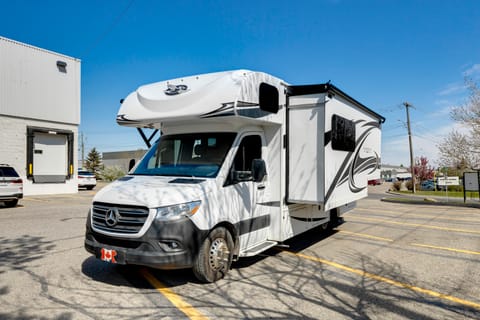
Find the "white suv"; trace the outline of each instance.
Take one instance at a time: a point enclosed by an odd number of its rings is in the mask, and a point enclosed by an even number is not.
[[[9,207],[13,207],[17,205],[19,199],[23,198],[23,182],[14,168],[6,164],[0,164],[0,202],[4,202],[5,206]]]
[[[96,185],[96,178],[94,173],[84,170],[78,170],[78,186],[79,188],[84,187],[88,190],[92,190]]]

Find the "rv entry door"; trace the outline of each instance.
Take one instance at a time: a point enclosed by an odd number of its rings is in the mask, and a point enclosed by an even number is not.
[[[230,206],[233,210],[232,214],[238,217],[237,229],[240,237],[240,249],[245,250],[265,241],[267,239],[270,221],[269,207],[262,204],[265,200],[268,189],[266,181],[254,181],[252,172],[254,159],[262,159],[262,145],[265,143],[261,135],[249,133],[242,138],[237,150],[226,185],[226,189],[227,200],[230,201]]]

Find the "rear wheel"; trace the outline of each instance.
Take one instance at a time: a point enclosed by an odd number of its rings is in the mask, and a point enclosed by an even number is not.
[[[15,200],[5,201],[5,206],[8,207],[15,207],[18,203],[18,199],[13,199]]]
[[[194,263],[193,268],[194,274],[198,280],[209,283],[214,282],[224,277],[230,268],[232,262],[234,243],[231,235],[229,231],[223,227],[218,227],[211,232],[202,244],[200,248],[199,253]]]

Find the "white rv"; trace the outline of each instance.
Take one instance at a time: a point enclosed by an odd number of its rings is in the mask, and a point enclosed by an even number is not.
[[[354,207],[355,201],[367,196],[367,180],[379,177],[381,128],[384,118],[329,83],[314,85],[290,85],[266,73],[238,70],[186,77],[141,86],[122,101],[116,120],[121,125],[142,128],[154,128],[161,131],[161,137],[126,176],[107,186],[96,194],[88,217],[85,248],[98,258],[112,263],[144,265],[162,269],[192,268],[196,277],[203,282],[213,282],[225,276],[233,260],[257,254],[294,236],[318,226],[325,227],[339,222],[341,214]]]

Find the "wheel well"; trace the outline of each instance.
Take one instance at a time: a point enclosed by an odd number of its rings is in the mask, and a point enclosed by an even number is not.
[[[223,227],[229,231],[232,236],[234,243],[234,252],[233,254],[234,260],[238,260],[239,248],[240,248],[239,243],[239,237],[238,232],[234,225],[228,222],[225,221],[218,224],[213,228],[211,229],[213,230],[219,227]]]

